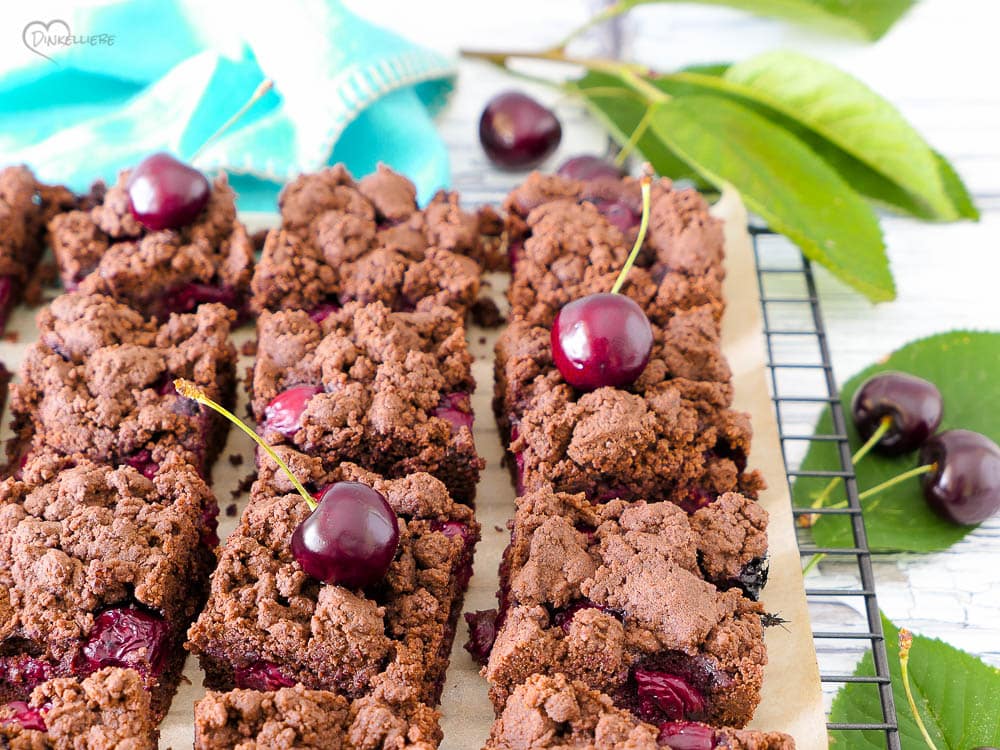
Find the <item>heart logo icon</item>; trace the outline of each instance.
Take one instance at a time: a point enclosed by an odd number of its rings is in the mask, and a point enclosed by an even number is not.
[[[25,26],[21,36],[26,47],[31,51],[52,62],[57,62],[45,52],[52,52],[58,48],[67,46],[71,37],[71,32],[67,23],[59,19],[54,19],[46,23],[39,21],[32,21]]]

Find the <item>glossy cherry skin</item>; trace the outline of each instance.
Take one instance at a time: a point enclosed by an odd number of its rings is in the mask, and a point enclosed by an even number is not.
[[[132,171],[127,184],[131,212],[142,225],[151,230],[175,229],[188,225],[200,214],[207,204],[210,196],[210,185],[207,179],[201,172],[165,153],[158,153],[146,158]]]
[[[399,542],[397,516],[381,494],[369,486],[356,482],[337,482],[323,491],[317,508],[296,528],[291,541],[292,554],[307,574],[321,581],[354,589],[366,587],[383,580],[394,558]]]
[[[302,426],[301,420],[307,404],[312,397],[324,391],[321,387],[309,385],[299,385],[286,389],[273,398],[265,408],[264,417],[264,428],[279,432],[288,439],[292,439]]]
[[[479,138],[486,154],[493,163],[504,169],[529,169],[536,166],[554,152],[562,137],[561,125],[553,112],[525,94],[513,90],[497,95],[488,103],[481,116],[479,124]]]
[[[13,714],[8,718],[0,720],[0,724],[7,724],[16,723],[26,730],[47,731],[41,709],[32,707],[27,703],[23,701],[11,701],[6,704],[6,708]]]
[[[619,179],[624,176],[623,170],[605,159],[591,155],[578,155],[567,160],[556,170],[559,176],[574,180],[585,181],[602,178]]]
[[[653,332],[647,316],[635,301],[621,294],[600,293],[586,296],[568,303],[557,314],[551,330],[551,343],[554,362],[565,380],[578,390],[589,391],[605,386],[621,387],[633,384],[649,362],[653,341]]]
[[[928,503],[935,511],[948,520],[961,525],[975,525],[991,517],[1000,510],[1000,447],[986,436],[972,431],[956,429],[945,431],[930,438],[920,450],[920,464],[937,464],[936,470],[922,476],[923,493]]]
[[[884,417],[891,417],[891,426],[873,449],[885,455],[898,455],[914,451],[932,435],[940,424],[943,413],[943,402],[939,389],[928,381],[903,372],[887,371],[872,376],[856,391],[852,404],[852,415],[862,439],[866,441],[875,433]]]

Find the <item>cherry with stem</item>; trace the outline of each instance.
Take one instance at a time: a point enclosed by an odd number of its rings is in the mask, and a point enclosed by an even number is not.
[[[178,379],[173,383],[179,394],[215,411],[236,425],[270,456],[288,477],[312,512],[295,528],[289,545],[294,558],[308,575],[323,582],[358,589],[374,585],[384,578],[395,557],[399,542],[398,518],[384,496],[372,487],[359,482],[337,482],[322,489],[318,504],[276,451],[254,431],[229,411],[209,398],[198,386],[188,380]]]
[[[648,168],[641,179],[642,214],[635,242],[609,293],[591,294],[569,302],[561,308],[554,319],[550,334],[553,359],[557,368],[568,384],[581,391],[590,391],[603,387],[625,387],[635,382],[647,365],[652,351],[653,337],[652,327],[644,311],[635,301],[620,292],[642,247],[649,226],[651,179]]]

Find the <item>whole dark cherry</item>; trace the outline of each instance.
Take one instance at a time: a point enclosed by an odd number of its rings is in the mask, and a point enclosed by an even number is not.
[[[945,431],[930,438],[920,450],[920,464],[936,464],[935,470],[922,476],[923,493],[928,503],[935,511],[948,520],[961,525],[976,525],[1000,511],[1000,447],[986,436],[969,430],[954,429]]]
[[[307,574],[321,581],[354,589],[369,586],[384,578],[395,555],[399,540],[397,517],[383,495],[371,487],[357,482],[338,482],[324,489],[317,507],[294,531],[291,542],[292,554]]]
[[[635,301],[621,294],[601,293],[586,296],[568,303],[557,313],[551,331],[551,340],[554,362],[565,380],[578,390],[589,391],[606,386],[619,387],[633,384],[648,363],[653,343],[653,332],[647,316]]]
[[[131,212],[142,225],[151,230],[174,229],[188,225],[200,214],[207,204],[210,196],[210,185],[206,177],[199,171],[166,153],[156,153],[143,160],[131,173],[127,185]]]
[[[619,179],[625,175],[623,170],[609,161],[593,155],[581,155],[569,158],[557,170],[558,176],[580,181],[587,181],[602,178]]]
[[[943,402],[939,389],[928,381],[903,372],[887,371],[872,376],[856,391],[852,404],[853,419],[863,440],[867,441],[876,432],[885,416],[892,420],[888,430],[873,449],[887,455],[898,455],[914,451],[932,435],[940,424],[943,413]]]
[[[265,408],[264,417],[264,428],[278,431],[288,439],[292,439],[302,426],[301,420],[307,404],[312,397],[324,391],[321,387],[309,385],[297,385],[283,391],[273,398]]]
[[[554,113],[529,96],[515,91],[508,91],[495,96],[486,106],[479,121],[479,135],[480,141],[489,159],[498,166],[505,169],[529,169],[539,164],[556,149],[561,139],[561,126]]]

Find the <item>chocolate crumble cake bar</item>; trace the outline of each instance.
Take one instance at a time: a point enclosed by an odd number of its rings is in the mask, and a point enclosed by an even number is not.
[[[75,466],[65,462],[38,460],[25,465],[23,480],[5,479],[0,488],[0,701],[25,700],[41,682],[57,677],[82,677],[108,666],[135,668],[152,696],[153,711],[160,717],[165,713],[178,682],[185,657],[182,646],[186,630],[204,599],[209,569],[213,563],[215,498],[193,468],[181,462],[168,463],[151,480],[127,465],[118,468],[82,461]]]
[[[490,694],[498,713],[516,686],[532,675],[562,672],[612,696],[617,704],[647,721],[694,720],[720,725],[745,726],[757,705],[766,657],[760,605],[744,594],[744,589],[755,596],[764,582],[757,573],[766,554],[767,513],[755,502],[733,492],[691,515],[670,504],[614,501],[593,505],[582,496],[542,491],[519,497],[510,542],[502,562],[498,613],[469,616],[473,637],[468,649],[481,659],[489,654],[482,672],[491,685]]]
[[[471,509],[453,501],[442,483],[425,472],[388,480],[347,462],[328,472],[321,460],[284,448],[277,449],[308,490],[318,493],[336,481],[359,481],[380,491],[399,518],[400,539],[396,557],[383,581],[363,591],[320,582],[307,575],[292,555],[290,542],[295,529],[311,510],[269,458],[259,457],[260,473],[241,521],[222,549],[206,607],[189,632],[189,648],[200,657],[208,688],[273,690],[298,684],[313,689],[330,690],[351,699],[373,694],[393,703],[418,702],[433,706],[439,700],[462,599],[471,574],[472,554],[480,532]]]
[[[262,313],[258,323],[257,361],[254,367],[251,405],[261,433],[271,444],[289,444],[310,455],[321,458],[328,468],[347,460],[391,478],[423,470],[443,481],[455,500],[471,503],[483,463],[477,454],[473,438],[470,396],[475,387],[463,322],[455,310],[433,305],[412,313],[394,312],[380,302],[363,305],[354,302],[316,322],[306,311]]]
[[[609,291],[623,266],[638,232],[641,215],[640,181],[632,178],[579,181],[534,172],[522,185],[510,193],[505,202],[513,278],[508,293],[512,316],[548,328],[559,309],[568,302],[591,293]],[[652,185],[650,223],[642,251],[628,277],[626,293],[644,309],[654,326],[662,326],[679,310],[708,305],[718,323],[722,316],[723,240],[721,222],[711,217],[703,197],[694,190],[676,190],[666,178]]]
[[[45,249],[45,233],[47,221],[56,213],[71,208],[76,200],[70,191],[60,186],[51,186],[40,183],[26,166],[12,166],[0,170],[0,334],[4,329],[12,308],[19,301],[26,286]]]
[[[104,668],[82,679],[58,678],[41,684],[33,691],[29,700],[0,706],[0,747],[16,750],[157,750],[158,732],[151,709],[150,698],[138,673],[130,669]]]
[[[195,705],[195,750],[271,750],[278,747],[288,750],[436,750],[441,740],[438,712],[420,703],[409,702],[399,703],[372,695],[350,701],[329,691],[316,691],[297,686],[273,691],[236,690],[228,693],[210,692]]]
[[[14,436],[8,446],[9,469],[14,471],[32,456],[43,453],[86,458],[111,465],[128,464],[151,477],[170,455],[180,456],[207,477],[211,464],[224,442],[228,422],[215,413],[175,394],[173,380],[179,377],[194,381],[219,403],[231,405],[234,396],[236,352],[228,337],[235,312],[219,304],[202,305],[195,313],[173,315],[161,325],[144,319],[138,312],[106,296],[72,293],[60,296],[37,315],[39,340],[29,348],[20,371],[21,380],[10,388]]]
[[[380,301],[395,310],[423,309],[427,305],[447,305],[464,316],[478,296],[482,267],[490,264],[501,241],[502,223],[492,209],[481,209],[476,215],[462,210],[454,193],[439,192],[424,209],[417,208],[415,187],[408,179],[381,165],[376,172],[356,182],[341,164],[317,173],[301,176],[286,186],[279,200],[282,218],[281,229],[270,232],[252,282],[254,310],[305,310],[319,318],[352,300],[364,303]]]
[[[794,739],[782,733],[711,727],[705,724],[687,721],[643,723],[629,713],[615,707],[611,699],[581,682],[568,679],[561,673],[550,676],[534,675],[514,691],[492,728],[484,750],[657,750],[667,747],[676,750],[794,750]]]
[[[165,320],[170,314],[191,312],[201,303],[221,303],[240,312],[245,313],[253,267],[253,246],[244,226],[236,218],[235,196],[224,174],[214,180],[207,206],[190,225],[174,230],[153,231],[143,227],[131,212],[127,186],[129,171],[123,171],[115,185],[105,190],[99,185],[85,201],[90,207],[58,214],[49,222],[49,237],[64,286],[68,290],[107,295],[126,303],[146,316]]]

